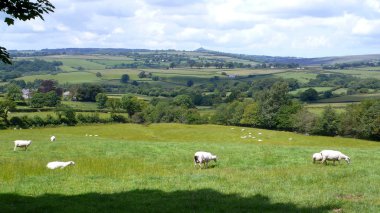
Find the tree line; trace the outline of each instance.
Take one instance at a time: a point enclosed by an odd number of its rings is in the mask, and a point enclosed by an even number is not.
[[[18,97],[7,94],[0,103],[1,128],[18,127],[24,128],[37,126],[58,125],[74,125],[82,123],[98,123],[119,122],[124,123],[128,122],[139,123],[166,123],[171,122],[193,124],[202,124],[209,123],[223,125],[243,126],[279,130],[295,131],[303,134],[352,137],[376,140],[380,140],[380,100],[370,100],[347,106],[345,112],[339,114],[331,107],[325,107],[322,114],[318,116],[309,112],[302,103],[294,99],[288,94],[289,84],[284,81],[277,81],[265,89],[258,91],[252,98],[236,98],[229,101],[223,101],[215,106],[215,112],[211,114],[201,114],[194,103],[195,98],[188,94],[181,94],[169,99],[154,98],[148,102],[131,95],[124,95],[120,98],[109,98],[98,85],[93,85],[92,93],[86,90],[91,85],[86,85],[77,93],[79,100],[96,101],[98,108],[110,112],[109,118],[100,118],[96,112],[89,114],[78,114],[71,107],[54,102],[54,108],[55,116],[48,116],[44,118],[37,116],[30,117],[26,116],[8,118],[9,112],[15,110],[17,106],[13,98]],[[35,94],[44,94],[45,100],[55,100],[52,97],[56,90],[45,89]],[[98,88],[97,92],[93,91]]]

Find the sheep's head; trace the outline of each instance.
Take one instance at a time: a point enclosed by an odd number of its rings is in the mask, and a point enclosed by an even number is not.
[[[216,163],[217,161],[217,157],[218,156],[214,155],[212,157],[212,161],[213,159]]]
[[[69,165],[75,165],[75,162],[71,161],[69,161]]]
[[[346,160],[347,164],[350,164],[350,158],[349,157],[345,157],[345,162]]]

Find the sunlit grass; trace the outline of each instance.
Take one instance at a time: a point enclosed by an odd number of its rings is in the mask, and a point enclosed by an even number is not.
[[[37,210],[41,204],[47,208],[54,198],[45,195],[56,194],[67,196],[63,202],[84,207],[72,200],[70,196],[92,197],[91,193],[96,193],[100,203],[107,199],[128,209],[135,203],[139,208],[134,211],[143,211],[152,208],[148,203],[161,207],[155,200],[160,199],[167,205],[162,209],[174,210],[176,205],[180,204],[193,206],[207,212],[207,205],[212,209],[219,209],[218,204],[231,211],[240,212],[238,206],[226,207],[213,201],[212,196],[222,199],[221,195],[230,196],[235,194],[240,196],[239,201],[246,199],[260,203],[265,201],[253,199],[262,196],[267,197],[273,205],[256,207],[259,209],[245,209],[249,212],[275,208],[275,203],[284,204],[285,210],[296,208],[321,208],[328,205],[331,211],[335,208],[348,212],[377,212],[380,208],[379,201],[380,187],[378,166],[380,162],[380,143],[362,140],[302,135],[293,133],[246,128],[206,125],[157,124],[145,126],[129,124],[85,126],[50,128],[27,130],[4,130],[0,132],[0,204],[3,208],[19,210],[29,204],[23,203],[16,205],[16,200],[3,201],[1,194],[35,197],[35,205],[28,208]],[[352,164],[331,165],[312,164],[310,155],[323,149],[338,149],[352,158]],[[210,151],[218,155],[219,159],[215,167],[200,170],[193,167],[193,153],[199,150]],[[60,170],[49,170],[45,168],[47,162],[56,160],[75,161],[76,165]],[[32,139],[32,144],[27,151],[13,151],[12,141],[16,139]],[[134,190],[148,190],[142,194],[150,202],[141,204],[137,201],[123,202],[119,197],[126,199],[130,196],[137,198],[141,195]],[[203,201],[193,200],[193,192],[203,198],[210,198]],[[58,137],[56,142],[49,142],[50,135]],[[247,134],[256,137],[243,139]],[[187,208],[177,210],[183,212],[189,212]],[[258,137],[264,141],[258,142]],[[102,198],[101,193],[107,196]]]

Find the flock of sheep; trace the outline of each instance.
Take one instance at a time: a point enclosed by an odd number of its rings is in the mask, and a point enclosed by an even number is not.
[[[75,165],[76,164],[72,161],[65,162],[59,161],[52,161],[54,162],[50,162],[47,164],[47,168],[51,169],[55,169],[60,168],[62,169],[66,167],[67,166],[71,165]],[[24,148],[25,152],[30,145],[31,145],[32,141],[30,140],[15,140],[14,143],[14,151],[16,151],[16,148],[19,147]],[[53,142],[57,139],[56,138],[55,136],[51,136],[50,141]]]
[[[340,164],[340,160],[345,160],[349,165],[350,161],[350,158],[339,151],[329,150],[322,150],[322,151],[318,153],[314,153],[312,156],[313,164],[317,161],[321,161],[321,163],[323,163],[327,164],[327,161],[333,161],[334,166],[337,160]],[[199,168],[202,168],[202,164],[203,164],[203,168],[207,168],[210,161],[214,161],[216,164],[217,160],[217,156],[212,154],[210,152],[200,151],[199,151],[194,154],[194,166],[199,166]],[[60,161],[53,161],[55,162],[50,162],[47,164],[47,168],[51,169],[55,169],[60,168],[62,169],[70,165],[75,165],[75,162],[71,161],[64,162]],[[16,140],[14,141],[15,147],[14,145],[14,150],[15,152],[17,147],[25,148],[25,152],[27,150],[28,146],[30,146],[32,142],[31,140]],[[56,136],[51,136],[50,141],[53,142],[56,140]]]
[[[314,164],[316,161],[320,161],[323,163],[327,164],[327,161],[333,161],[334,166],[335,165],[335,161],[338,161],[340,164],[340,160],[345,160],[349,165],[350,161],[350,158],[339,151],[329,150],[322,150],[321,152],[313,154],[312,158]],[[194,166],[199,166],[199,168],[202,168],[202,163],[204,168],[207,168],[210,161],[214,161],[217,162],[217,156],[212,154],[210,152],[200,151],[199,151],[194,154]]]

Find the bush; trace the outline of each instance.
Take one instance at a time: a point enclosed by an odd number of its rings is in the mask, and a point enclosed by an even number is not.
[[[77,119],[79,123],[104,123],[100,118],[98,113],[93,113],[91,114],[87,114],[89,115],[83,114],[79,114],[77,115]]]
[[[123,123],[127,123],[128,121],[126,117],[122,115],[118,114],[113,114],[112,112],[111,116],[111,120],[112,122]]]

